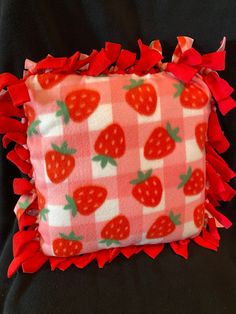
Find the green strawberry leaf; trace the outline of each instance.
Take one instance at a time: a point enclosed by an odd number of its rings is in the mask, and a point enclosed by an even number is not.
[[[179,219],[180,219],[181,214],[174,215],[174,214],[171,210],[169,216],[174,225],[180,225],[181,223]]]
[[[178,127],[173,129],[172,128],[169,122],[167,122],[166,127],[166,129],[171,138],[176,142],[181,142],[182,140],[178,135],[179,129]]]
[[[143,171],[138,171],[137,176],[138,174],[138,178],[135,179],[130,181],[130,184],[135,185],[145,181],[152,175],[152,169],[150,169],[145,172],[147,173],[141,172]]]
[[[59,233],[60,237],[66,240],[79,241],[83,239],[83,237],[81,236],[76,236],[74,232],[72,231],[68,234],[70,235],[66,235],[62,233]]]
[[[108,157],[108,163],[109,163],[114,166],[117,166],[117,163],[115,159],[111,157]]]
[[[139,179],[134,179],[130,181],[130,184],[135,185],[141,182],[140,181]]]
[[[130,80],[130,85],[127,85],[123,87],[123,89],[128,90],[129,90],[142,85],[144,82],[144,80],[142,79],[137,80],[131,79]]]
[[[152,169],[151,169],[147,170],[147,171],[145,175],[145,180],[151,176],[152,174]]]
[[[75,154],[76,153],[76,149],[70,148],[68,147],[68,143],[65,141],[64,141],[61,146],[57,146],[57,145],[52,143],[51,145],[53,149],[54,150],[62,154],[69,155]]]
[[[25,210],[26,209],[29,207],[30,203],[29,204],[29,199],[27,198],[24,202],[20,202],[18,203],[20,208]]]
[[[40,219],[41,220],[42,220],[46,221],[47,219],[46,218],[46,214],[50,213],[48,212],[50,211],[46,208],[42,208],[44,209],[41,209],[39,213]]]
[[[184,85],[181,81],[180,83],[176,83],[172,85],[176,88],[176,92],[173,97],[176,98],[180,96],[184,89]]]
[[[103,170],[106,166],[108,162],[109,161],[105,158],[102,158],[101,161],[101,166]]]
[[[106,244],[106,246],[111,246],[113,244],[118,244],[119,246],[120,242],[118,240],[110,239],[104,239],[100,241],[99,242],[99,243],[104,244]]]
[[[97,155],[93,157],[92,160],[95,161],[101,161],[101,155]]]
[[[68,195],[65,196],[65,197],[68,203],[64,206],[64,210],[71,210],[72,216],[75,217],[77,213],[77,209],[76,204],[73,198],[72,198]]]
[[[145,178],[145,174],[141,171],[139,170],[137,174],[138,174],[138,178],[141,180],[144,180]]]
[[[111,157],[103,155],[97,155],[93,157],[92,160],[96,162],[100,162],[101,168],[104,169],[108,163],[109,163],[114,166],[117,166],[117,163],[115,159]]]
[[[58,117],[62,116],[64,120],[64,123],[67,124],[68,124],[70,117],[68,109],[66,103],[60,100],[57,100],[56,102],[60,109],[56,112],[56,116]]]
[[[35,134],[38,134],[38,130],[37,132],[36,128],[41,122],[40,120],[36,120],[32,122],[29,126],[27,131],[27,135],[30,137]]]
[[[192,174],[192,169],[193,168],[189,167],[186,174],[182,174],[179,176],[181,180],[181,181],[177,188],[179,189],[183,187],[187,182],[190,178]]]

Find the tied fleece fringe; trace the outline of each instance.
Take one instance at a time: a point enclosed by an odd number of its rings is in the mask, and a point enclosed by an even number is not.
[[[236,103],[231,97],[233,89],[224,79],[220,78],[217,72],[225,69],[225,37],[218,51],[202,55],[192,48],[193,39],[184,36],[180,36],[171,61],[167,63],[162,63],[162,48],[159,40],[155,40],[148,46],[139,41],[140,56],[138,60],[135,53],[122,49],[120,44],[107,42],[101,51],[93,50],[89,56],[76,51],[71,57],[56,58],[50,55],[36,63],[26,58],[23,78],[19,79],[10,73],[0,73],[0,133],[4,134],[2,141],[5,149],[12,142],[16,143],[14,148],[7,154],[7,158],[13,162],[28,178],[16,178],[13,183],[14,193],[27,200],[24,207],[16,213],[20,230],[13,237],[13,259],[8,270],[8,277],[11,277],[21,266],[24,273],[33,273],[40,269],[48,261],[52,271],[57,268],[63,271],[72,265],[82,269],[95,259],[101,269],[108,261],[109,263],[120,253],[128,259],[134,255],[142,251],[154,260],[164,249],[164,244],[134,246],[107,249],[68,258],[62,258],[50,256],[45,256],[40,247],[40,235],[38,231],[38,217],[39,213],[36,190],[34,182],[32,166],[30,160],[30,153],[27,146],[27,122],[22,105],[30,100],[25,81],[30,75],[45,73],[58,73],[97,76],[103,74],[109,75],[117,73],[122,74],[133,73],[141,75],[163,71],[170,72],[184,83],[188,83],[196,75],[200,75],[209,88],[215,101],[212,105],[208,128],[208,140],[205,147],[206,151],[206,169],[207,177],[205,210],[205,223],[200,234],[193,238],[170,243],[170,246],[175,253],[187,259],[188,255],[188,247],[191,240],[202,247],[216,251],[219,246],[220,237],[217,227],[217,223],[228,229],[232,222],[215,208],[220,205],[219,201],[229,201],[235,196],[235,190],[227,183],[235,176],[234,172],[219,155],[229,148],[230,144],[224,135],[217,117],[215,103],[222,115],[226,115],[229,111],[236,107]]]

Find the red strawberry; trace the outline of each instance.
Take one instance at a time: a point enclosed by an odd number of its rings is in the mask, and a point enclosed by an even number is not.
[[[128,237],[130,233],[130,225],[128,219],[123,215],[118,215],[110,221],[105,225],[101,232],[101,238],[103,238],[104,239],[100,241],[100,243],[104,243],[108,246],[112,245],[113,244],[120,244],[120,242],[118,241],[128,238]]]
[[[73,217],[77,215],[77,210],[80,214],[85,215],[89,215],[98,209],[104,202],[107,196],[107,191],[105,188],[98,186],[92,185],[88,185],[90,186],[84,186],[80,187],[74,191],[73,196],[73,198],[68,195],[66,195],[67,205],[63,208],[66,210],[71,210],[72,214]]]
[[[20,202],[18,203],[19,207],[16,214],[18,221],[20,218],[28,207],[29,207],[30,203],[29,204],[29,200],[27,197],[24,202]]]
[[[36,127],[42,122],[39,120],[35,120],[36,116],[35,111],[30,105],[26,104],[24,106],[24,111],[26,116],[28,120],[28,128],[27,133],[29,137],[33,135],[34,134],[38,134],[38,130],[37,132]]]
[[[207,123],[203,122],[204,123],[199,123],[195,128],[195,133],[196,141],[201,151],[202,150],[203,150],[205,146],[206,137],[207,133]]]
[[[40,85],[43,89],[50,89],[60,83],[66,76],[66,75],[58,73],[54,73],[48,72],[49,73],[38,74],[37,77],[38,81]]]
[[[56,116],[63,116],[64,122],[66,124],[68,123],[70,118],[75,122],[81,122],[86,119],[95,111],[98,106],[100,99],[100,95],[97,91],[88,89],[80,89],[71,92],[67,95],[64,102],[60,100],[57,100],[57,103],[60,109],[56,114]]]
[[[177,91],[174,96],[175,97],[180,97],[180,103],[181,103],[183,107],[194,109],[199,109],[205,107],[208,102],[208,97],[206,93],[199,87],[194,83],[188,83],[184,85],[183,83],[178,83],[180,84],[174,84],[174,86],[177,90]]]
[[[196,227],[199,228],[203,225],[204,221],[205,212],[205,208],[204,203],[199,205],[195,208],[194,213],[194,222]]]
[[[24,111],[26,118],[27,116],[28,122],[30,125],[35,119],[35,110],[30,105],[26,103],[25,105],[24,103]]]
[[[184,190],[184,194],[188,196],[195,195],[199,193],[203,190],[204,186],[204,174],[202,170],[200,169],[195,169],[193,172],[191,167],[189,167],[186,174],[184,174],[180,175],[181,182],[178,186],[178,189],[184,187],[183,192]]]
[[[176,225],[180,225],[181,224],[180,220],[179,222],[180,214],[176,215],[171,211],[169,215],[163,215],[157,218],[151,226],[147,233],[147,234],[146,238],[149,239],[161,238],[166,236],[170,234],[176,229]]]
[[[139,113],[143,115],[149,116],[153,114],[155,112],[157,104],[157,94],[155,88],[149,83],[145,83],[143,79],[136,80],[132,79],[130,79],[130,85],[126,86],[124,86],[124,89],[129,91],[125,94],[125,98],[128,104],[135,110]]]
[[[52,182],[57,184],[65,180],[71,173],[74,168],[75,164],[75,160],[73,156],[70,156],[76,152],[76,150],[75,149],[69,148],[67,142],[62,142],[64,143],[60,147],[54,144],[52,144],[52,148],[53,150],[48,151],[45,156],[46,168],[48,177],[49,177]]]
[[[60,238],[55,239],[53,242],[53,251],[55,255],[55,256],[62,257],[66,257],[78,255],[82,249],[83,246],[81,242],[79,241],[83,239],[81,236],[76,236],[72,230],[69,235],[67,235],[60,233]]]
[[[41,191],[40,193],[38,189],[37,191],[38,203],[38,207],[39,209],[43,209],[45,206],[45,204],[46,202],[44,197],[41,193]]]
[[[135,185],[132,190],[132,193],[135,199],[142,204],[148,207],[155,207],[160,203],[162,195],[163,188],[160,179],[156,176],[152,175],[152,169],[150,169],[145,173],[141,171],[138,171],[138,178],[129,182],[134,185]]]
[[[45,204],[46,202],[44,196],[38,191],[40,190],[37,190],[38,202],[38,207],[40,211],[39,214],[40,220],[42,220],[46,221],[46,214],[50,213],[49,212],[49,211],[46,207],[45,209]]]
[[[101,163],[101,167],[103,168],[109,163],[112,165],[116,166],[117,164],[115,158],[119,158],[124,154],[125,150],[125,137],[124,132],[120,125],[114,123],[104,128],[106,129],[102,130],[97,139],[94,146],[95,150],[98,154],[91,159],[94,161],[99,162]]]
[[[179,128],[176,128],[172,129],[170,123],[168,122],[166,126],[166,129],[162,127],[159,127],[155,128],[149,137],[144,147],[144,157],[149,160],[158,159],[162,158],[172,153],[174,150],[176,146],[176,142],[181,142],[181,138],[178,135]]]

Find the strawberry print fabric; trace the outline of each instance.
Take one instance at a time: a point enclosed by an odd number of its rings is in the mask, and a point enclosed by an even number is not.
[[[28,132],[27,145],[30,151],[30,158],[33,168],[40,212],[39,219],[39,230],[41,237],[41,247],[45,255],[66,257],[113,247],[170,242],[197,236],[203,227],[205,208],[205,153],[204,148],[211,98],[209,89],[198,74],[193,79],[190,83],[184,85],[167,71],[140,76],[133,74],[114,75],[94,77],[72,74],[48,73],[32,75],[25,82],[28,89],[31,101],[24,104],[25,113],[28,119]]]

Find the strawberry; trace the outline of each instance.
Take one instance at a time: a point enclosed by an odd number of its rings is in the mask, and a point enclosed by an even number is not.
[[[120,125],[114,123],[104,128],[106,129],[102,130],[97,139],[95,143],[94,148],[98,155],[94,156],[92,159],[93,161],[100,162],[102,168],[105,168],[108,163],[109,163],[114,166],[118,165],[115,159],[116,158],[121,158],[125,151],[125,137],[124,132]]]
[[[24,103],[24,111],[26,118],[27,116],[28,122],[30,124],[34,121],[36,116],[35,111],[30,105],[26,103],[25,105]]]
[[[26,116],[28,120],[28,128],[27,133],[29,137],[33,135],[34,134],[38,134],[38,130],[37,132],[36,128],[41,122],[39,119],[35,120],[36,116],[35,111],[30,105],[26,104],[24,106],[24,111]]]
[[[79,241],[83,239],[81,236],[76,236],[72,230],[69,235],[66,235],[62,233],[58,234],[61,236],[53,241],[53,251],[55,255],[55,256],[62,257],[66,257],[78,255],[82,249],[83,246],[81,242]]]
[[[178,189],[184,187],[183,191],[185,195],[189,196],[198,194],[199,193],[203,190],[204,186],[204,174],[202,170],[200,169],[195,169],[193,172],[191,167],[189,167],[186,174],[184,174],[180,175],[181,182],[178,186]]]
[[[75,215],[76,217],[77,211],[81,214],[84,215],[89,215],[91,214],[99,208],[104,202],[107,196],[107,190],[104,188],[99,186],[91,185],[87,185],[89,186],[84,186],[80,187],[74,191],[73,196],[73,198],[66,194],[67,205],[63,208],[66,210],[71,210],[73,218]]]
[[[207,133],[207,123],[203,122],[204,123],[199,123],[195,128],[195,133],[196,141],[201,151],[202,150],[203,150],[205,146],[206,137]]]
[[[42,220],[46,221],[46,214],[50,213],[49,212],[49,211],[46,207],[45,209],[45,204],[46,202],[44,196],[38,191],[40,190],[37,190],[38,202],[38,207],[40,211],[39,214],[40,220]]]
[[[58,73],[54,73],[48,72],[47,73],[39,74],[37,76],[38,81],[42,89],[50,89],[52,88],[61,82],[66,76],[66,75]]]
[[[38,207],[39,209],[43,209],[45,206],[45,204],[46,202],[44,197],[41,193],[41,191],[40,193],[38,189],[37,191],[38,203]]]
[[[29,206],[30,205],[29,200],[27,197],[24,202],[20,202],[18,203],[19,207],[16,214],[18,221],[22,215],[23,215],[25,211]]]
[[[170,124],[169,121],[166,125],[166,129],[162,127],[158,127],[154,129],[147,141],[144,147],[144,157],[149,160],[158,159],[162,158],[172,153],[174,150],[176,146],[176,142],[181,142],[181,138],[178,135],[179,128],[176,128],[172,129]]]
[[[75,153],[76,153],[76,149],[69,148],[67,143],[66,141],[62,143],[61,147],[54,144],[51,145],[53,150],[48,151],[45,156],[46,168],[47,174],[50,179],[52,182],[57,184],[65,180],[70,174],[74,168],[75,164],[75,160],[73,156],[70,156]]]
[[[204,203],[199,205],[195,208],[194,213],[194,222],[196,227],[199,228],[203,225],[204,221],[205,212],[205,208]]]
[[[101,232],[101,238],[104,238],[98,243],[104,243],[108,246],[112,245],[113,244],[120,244],[120,242],[118,241],[128,238],[128,237],[130,233],[130,225],[128,219],[123,215],[118,215],[107,223],[104,227]]]
[[[57,111],[56,116],[63,116],[64,122],[66,124],[69,122],[70,118],[75,122],[81,122],[86,119],[95,111],[98,106],[100,99],[100,95],[97,91],[89,89],[80,89],[71,92],[67,95],[64,102],[60,100],[57,100],[57,104],[61,110]]]
[[[181,214],[175,215],[172,211],[168,214],[170,215],[163,215],[157,218],[148,230],[146,238],[148,239],[161,238],[170,234],[176,229],[176,225],[180,225],[182,223],[179,221],[180,215]]]
[[[149,83],[145,83],[143,79],[136,80],[132,79],[130,79],[130,85],[122,87],[128,91],[125,96],[126,101],[134,110],[143,115],[148,116],[152,115],[155,112],[157,104],[157,94],[155,88]]]
[[[160,203],[162,195],[162,190],[163,192],[162,185],[160,179],[156,176],[152,175],[152,169],[150,169],[145,173],[141,171],[138,171],[138,178],[134,180],[130,181],[130,183],[134,185],[133,190],[132,188],[132,193],[135,199],[142,204],[148,207],[154,207],[158,205]]]
[[[174,86],[177,90],[175,94],[174,93],[174,97],[180,97],[180,103],[181,103],[183,107],[193,109],[199,109],[205,107],[208,102],[208,97],[206,93],[199,87],[195,84],[191,82],[184,85],[183,83],[175,84],[174,85]]]

